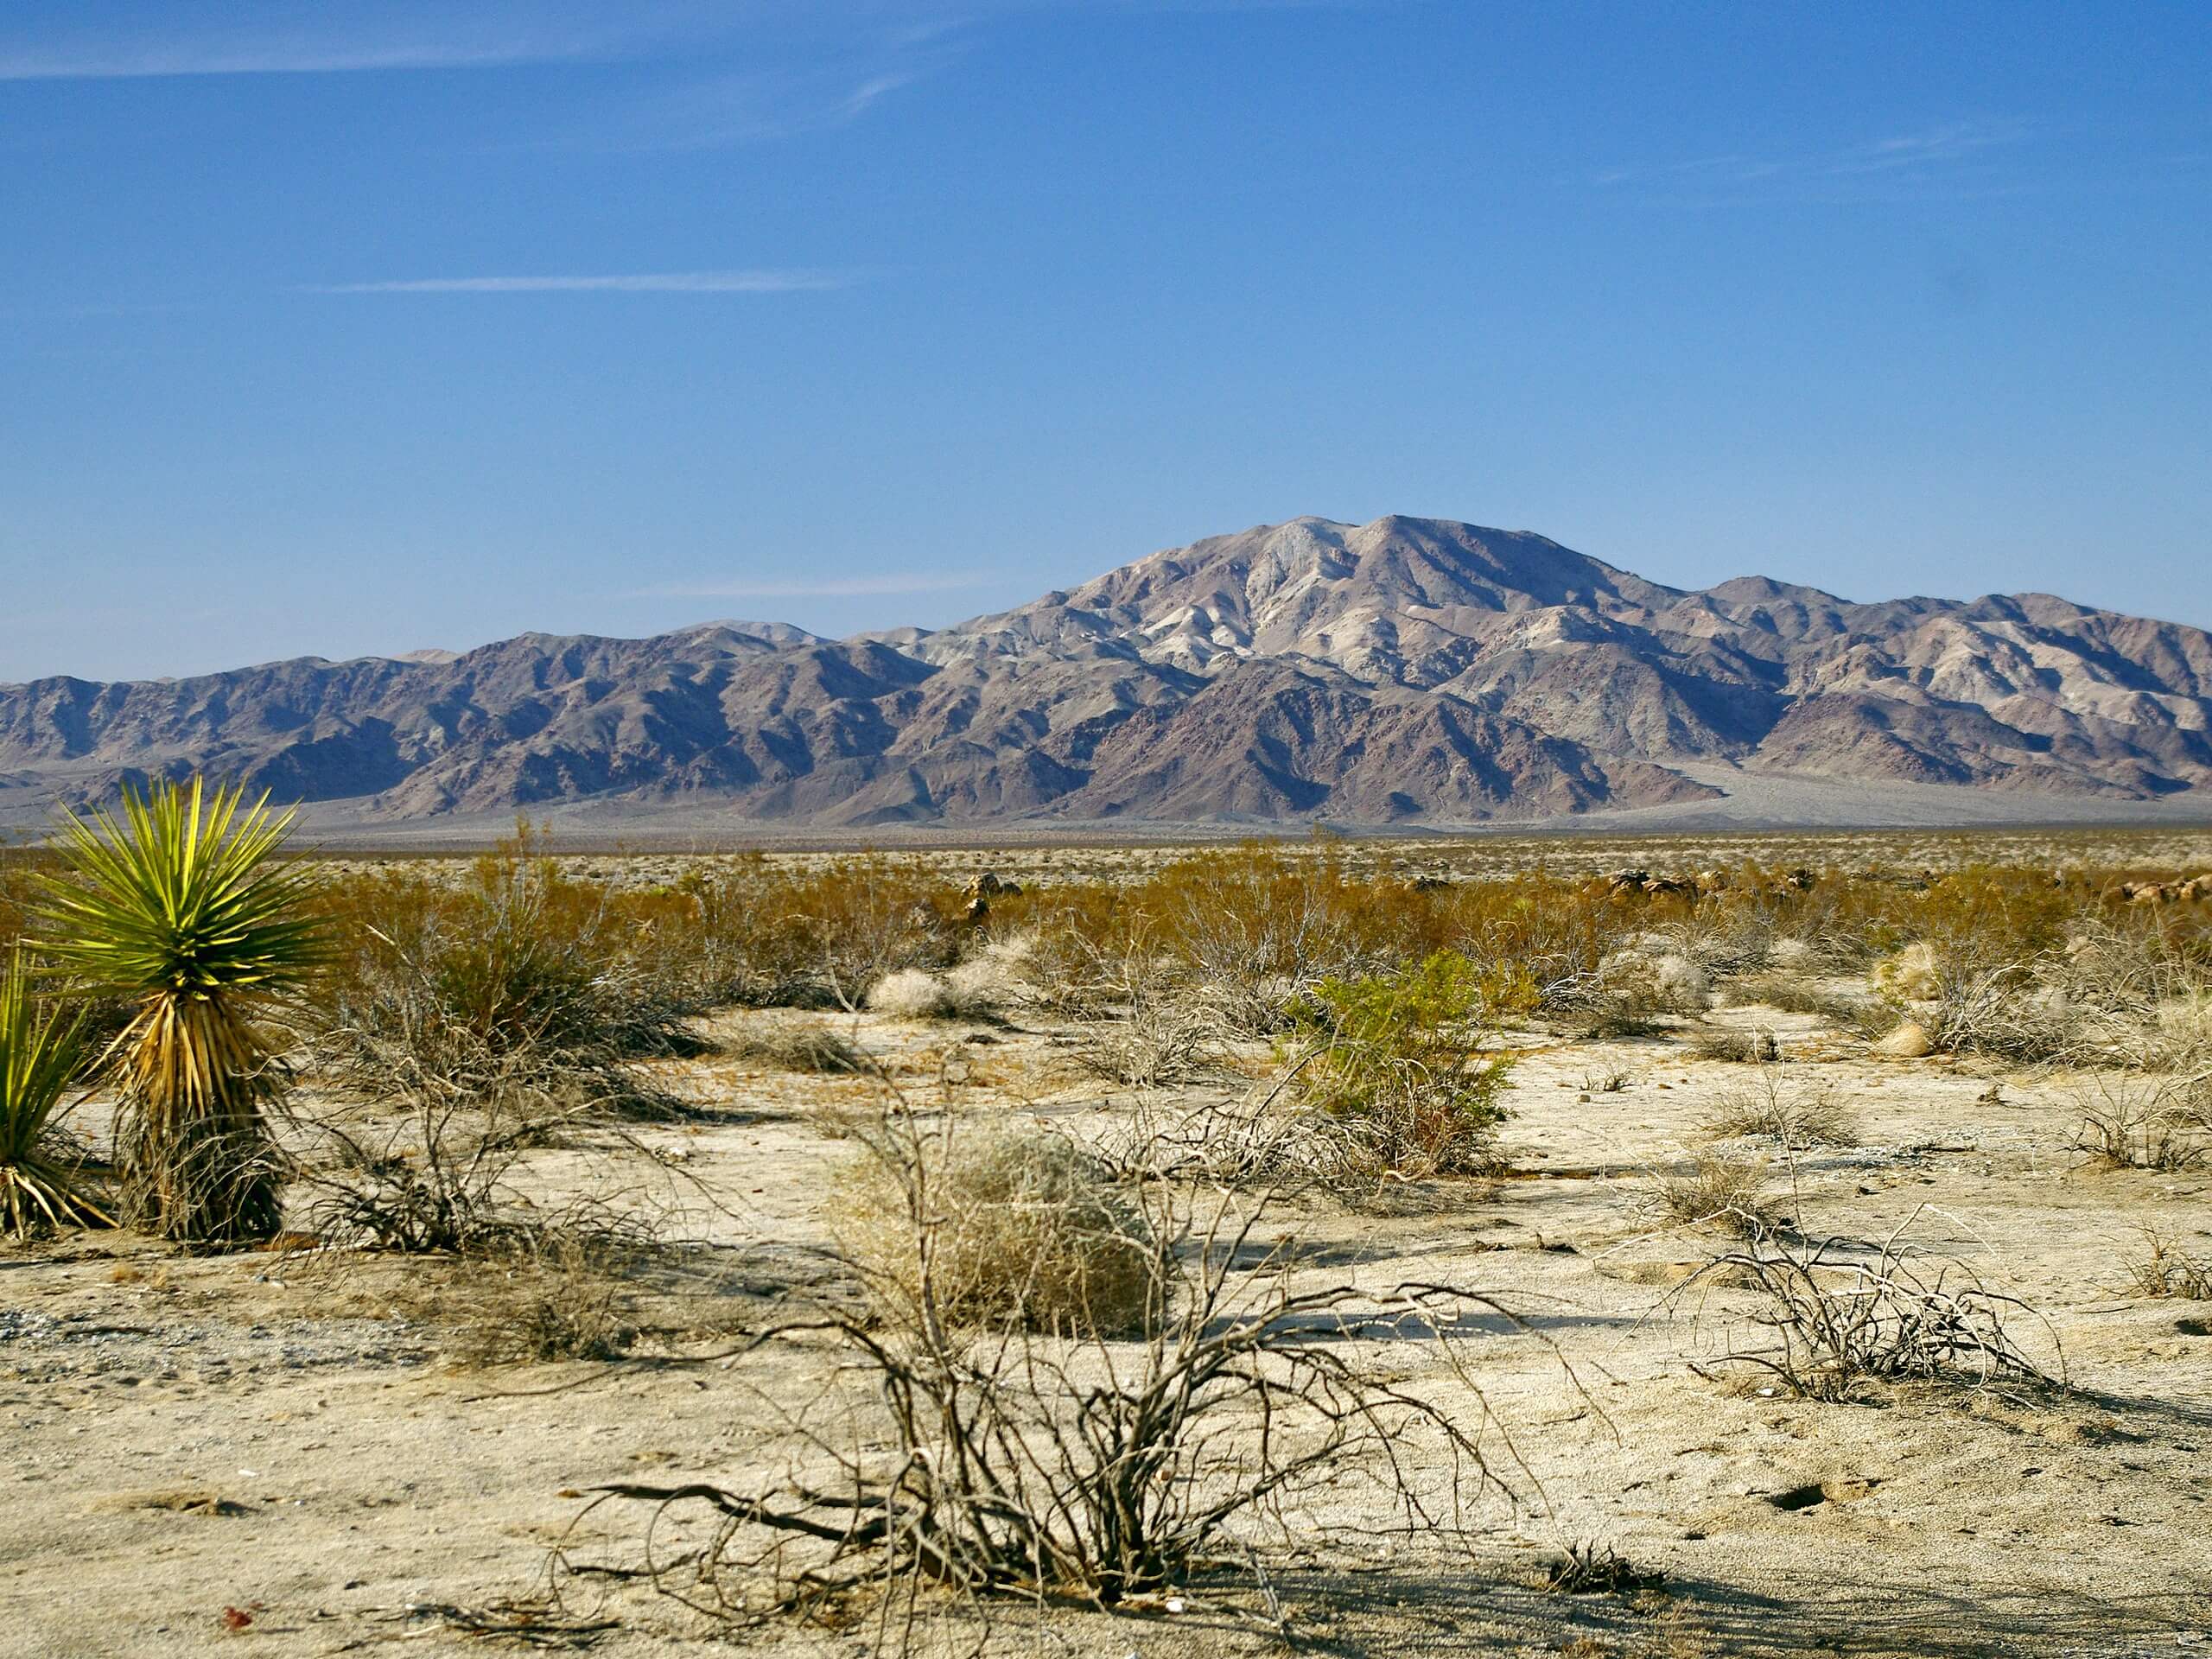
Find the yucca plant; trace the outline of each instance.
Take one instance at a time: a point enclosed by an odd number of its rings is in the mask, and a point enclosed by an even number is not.
[[[66,1017],[52,1007],[41,1007],[30,995],[30,970],[19,945],[0,984],[0,1228],[19,1238],[42,1226],[107,1224],[112,1218],[85,1188],[78,1161],[60,1141],[58,1122],[64,1098],[85,1058],[83,1011]]]
[[[71,874],[49,885],[43,916],[57,934],[43,948],[90,992],[124,997],[136,1012],[103,1057],[118,1091],[118,1150],[126,1207],[132,1222],[170,1239],[223,1243],[269,1236],[280,1224],[279,1173],[264,1107],[279,1094],[289,1075],[276,1040],[256,1020],[322,960],[323,927],[309,910],[310,877],[301,867],[276,862],[294,813],[270,813],[265,793],[248,806],[240,786],[207,787],[196,776],[188,785],[157,782],[144,797],[126,787],[121,819],[101,809],[65,817],[62,849]]]

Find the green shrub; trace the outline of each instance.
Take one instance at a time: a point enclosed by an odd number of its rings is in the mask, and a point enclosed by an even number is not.
[[[1315,1046],[1301,1064],[1302,1086],[1309,1103],[1355,1124],[1388,1167],[1404,1174],[1469,1173],[1494,1166],[1496,1133],[1507,1114],[1497,1099],[1510,1077],[1511,1060],[1484,1048],[1484,1035],[1497,1016],[1532,1007],[1535,990],[1524,974],[1505,968],[1484,969],[1457,951],[1437,951],[1415,966],[1393,973],[1322,981],[1305,1019]]]

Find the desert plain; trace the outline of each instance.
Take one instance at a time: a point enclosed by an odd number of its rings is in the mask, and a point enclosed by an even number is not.
[[[622,1061],[663,1109],[572,1118],[515,1151],[485,1200],[527,1220],[588,1201],[620,1243],[569,1256],[396,1247],[342,1224],[330,1194],[376,1172],[335,1168],[321,1126],[405,1137],[417,1105],[306,1054],[286,1109],[287,1230],[265,1247],[200,1253],[111,1229],[41,1233],[0,1249],[0,1649],[11,1655],[671,1654],[1462,1655],[2150,1656],[2212,1640],[2212,1143],[2200,1106],[2212,1029],[2195,991],[2212,900],[2121,892],[2212,869],[2212,833],[2164,830],[1306,842],[1251,855],[1357,889],[1446,904],[1470,887],[1540,880],[1588,899],[1587,959],[1483,1022],[1503,1114],[1480,1158],[1135,1168],[1130,1147],[1172,1133],[1181,1146],[1300,1109],[1299,1055],[1328,1037],[1220,1000],[1175,938],[1141,938],[1114,963],[1049,950],[1055,889],[1128,890],[1199,854],[1173,846],[930,848],[883,865],[939,897],[931,963],[898,967],[950,989],[880,996],[867,983],[748,990],[745,1004],[686,1008],[683,1049]],[[1433,1408],[1480,1452],[1458,1491],[1435,1437],[1407,1422],[1398,1475],[1371,1435],[1228,1524],[1185,1580],[1096,1606],[1077,1594],[849,1593],[747,1623],[720,1617],[695,1529],[605,1489],[743,1488],[790,1465],[791,1422],[845,1398],[866,1442],[873,1383],[832,1335],[761,1337],[814,1302],[856,1307],[854,1171],[887,1122],[913,1136],[1058,1136],[1195,1213],[1250,1217],[1253,1258],[1288,1292],[1343,1286],[1351,1311],[1297,1334]],[[1886,1243],[1999,1322],[2017,1370],[1965,1349],[1929,1374],[1845,1377],[1819,1398],[1743,1356],[1770,1351],[1773,1302],[1732,1255],[1770,1260],[1835,1239],[1846,1264]],[[544,866],[571,893],[708,894],[726,874],[834,870],[842,855],[626,854],[613,849]],[[2044,937],[1998,946],[1978,992],[1939,959],[1989,894],[2064,893]],[[2094,1006],[2066,965],[2149,934],[2168,982]],[[1378,963],[1325,943],[1311,963],[1269,962],[1254,986],[1281,1004]],[[466,858],[332,861],[334,880],[467,885]],[[1453,1285],[1484,1298],[1411,1325],[1385,1316],[1404,1284]],[[2005,879],[1954,906],[1935,948],[1895,923],[1996,869]],[[1844,907],[1815,923],[1805,898],[1877,886],[1889,921]],[[94,1093],[79,1131],[96,1152],[107,1103]],[[2017,1004],[1985,1034],[1970,997]],[[1234,1432],[1201,1477],[1235,1478]],[[2044,1046],[2016,1036],[2038,1019],[2073,1033]],[[1720,1200],[1680,1196],[1717,1169]],[[1144,1332],[1088,1340],[1135,1356]]]

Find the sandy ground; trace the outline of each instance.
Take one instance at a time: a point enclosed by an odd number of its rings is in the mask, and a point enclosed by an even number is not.
[[[2072,1391],[1905,1390],[1869,1403],[1810,1404],[1697,1373],[1744,1333],[1745,1291],[1675,1289],[1721,1242],[1653,1218],[1653,1180],[1703,1146],[1701,1121],[1748,1071],[1662,1039],[1580,1045],[1529,1033],[1510,1096],[1512,1179],[1442,1181],[1304,1206],[1315,1273],[1382,1286],[1408,1278],[1461,1280],[1503,1296],[1535,1334],[1491,1323],[1454,1347],[1525,1465],[1517,1501],[1489,1500],[1473,1559],[1426,1539],[1379,1540],[1388,1516],[1370,1488],[1349,1484],[1305,1501],[1274,1578],[1292,1649],[1339,1656],[1518,1653],[2140,1656],[2212,1643],[2212,1303],[2132,1298],[2121,1263],[2152,1224],[2212,1255],[2212,1174],[2095,1171],[2075,1152],[2069,1080],[1935,1061],[1885,1061],[1805,1017],[1733,1007],[1712,1018],[1776,1029],[1790,1083],[1828,1085],[1859,1119],[1861,1146],[1802,1154],[1793,1175],[1807,1231],[1888,1232],[1963,1256],[2049,1320]],[[92,1237],[0,1253],[0,1654],[34,1656],[477,1653],[518,1645],[473,1631],[530,1597],[594,1484],[739,1475],[765,1435],[721,1354],[830,1234],[830,1176],[852,1145],[824,1132],[827,1107],[867,1108],[874,1084],[776,1073],[715,1057],[672,1070],[714,1116],[647,1133],[700,1185],[671,1225],[691,1246],[636,1288],[640,1358],[488,1368],[467,1363],[449,1309],[483,1268],[309,1254],[179,1257],[138,1241]],[[1071,1081],[1055,1058],[1069,1033],[1027,1018],[1002,1029],[837,1017],[927,1105],[988,1118],[1040,1111],[1079,1129],[1110,1122],[1129,1099]],[[1247,1587],[1196,1586],[1180,1614],[1001,1616],[996,1651],[1149,1658],[1284,1651]],[[577,1579],[566,1586],[567,1641],[613,1658],[698,1650],[713,1628],[643,1585]],[[1630,1599],[1541,1594],[1541,1569],[1567,1540],[1602,1540],[1665,1583]],[[785,1628],[741,1640],[747,1651],[854,1656],[881,1650],[871,1632]],[[569,1544],[575,1559],[635,1562],[643,1516],[603,1508]],[[1472,1414],[1464,1382],[1423,1346],[1375,1344],[1375,1358]],[[773,1386],[808,1388],[816,1355],[752,1358]],[[577,1175],[550,1152],[537,1174],[550,1189]],[[818,1017],[724,1016],[720,1028]]]

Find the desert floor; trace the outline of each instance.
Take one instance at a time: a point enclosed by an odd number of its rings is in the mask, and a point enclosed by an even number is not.
[[[1498,1426],[1498,1465],[1516,1490],[1479,1498],[1472,1551],[1387,1534],[1388,1507],[1355,1480],[1301,1499],[1262,1593],[1244,1576],[1191,1586],[1179,1612],[998,1611],[988,1632],[957,1611],[926,1624],[916,1649],[1122,1656],[1526,1653],[2139,1656],[2212,1642],[2212,1303],[2132,1295],[2125,1265],[2149,1226],[2212,1254],[2212,1172],[2102,1171],[2074,1149],[2075,1076],[1942,1059],[1888,1060],[1809,1017],[1746,1007],[1709,1016],[1776,1033],[1788,1086],[1827,1089],[1858,1119],[1859,1145],[1790,1154],[1759,1147],[1803,1234],[1908,1235],[2024,1301],[2016,1332],[2070,1387],[1907,1388],[1848,1404],[1792,1400],[1713,1362],[1746,1334],[1747,1291],[1681,1281],[1726,1241],[1655,1212],[1654,1183],[1709,1143],[1702,1122],[1756,1068],[1705,1058],[1671,1038],[1589,1043],[1520,1032],[1504,1148],[1515,1173],[1302,1198],[1278,1223],[1304,1235],[1307,1274],[1375,1284],[1448,1278],[1495,1294],[1528,1323],[1487,1322],[1452,1338],[1457,1370],[1422,1344],[1371,1342],[1373,1363]],[[715,1055],[663,1068],[700,1116],[640,1130],[666,1190],[651,1195],[669,1243],[630,1292],[639,1336],[624,1359],[517,1365],[473,1363],[456,1317],[482,1267],[307,1250],[188,1257],[115,1235],[0,1251],[0,1650],[12,1656],[450,1653],[525,1649],[513,1610],[534,1606],[556,1543],[570,1563],[637,1564],[645,1516],[606,1506],[572,1532],[589,1488],[614,1481],[739,1478],[769,1433],[735,1368],[773,1390],[818,1389],[827,1358],[805,1350],[726,1358],[834,1238],[840,1113],[876,1109],[881,1082],[795,1075]],[[987,1119],[1040,1116],[1087,1135],[1127,1117],[1139,1102],[1071,1071],[1069,1028],[1014,1010],[1003,1024],[779,1012],[718,1015],[708,1030],[832,1023],[874,1055],[914,1109]],[[530,1642],[620,1656],[696,1651],[703,1640],[796,1656],[879,1652],[878,1630],[784,1625],[736,1638],[636,1579],[571,1573]],[[1602,1541],[1662,1581],[1635,1596],[1544,1594],[1544,1568],[1578,1541]],[[583,1178],[567,1153],[546,1151],[531,1170],[549,1193]],[[1189,1092],[1234,1092],[1270,1063],[1253,1045],[1222,1079]]]

